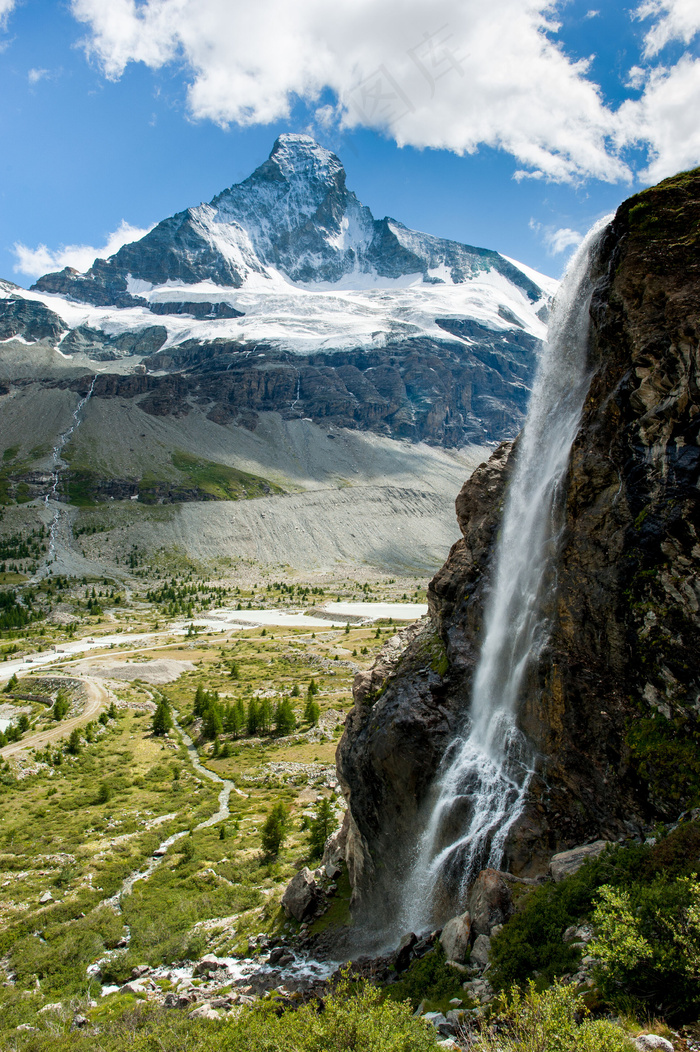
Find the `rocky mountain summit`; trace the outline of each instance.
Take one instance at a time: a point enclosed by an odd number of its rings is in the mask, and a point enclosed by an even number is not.
[[[435,284],[465,282],[482,272],[495,271],[520,288],[532,303],[540,301],[543,291],[529,276],[494,251],[471,247],[412,231],[389,217],[378,221],[346,186],[346,174],[339,159],[308,136],[286,134],[278,138],[268,159],[246,180],[223,191],[208,204],[202,204],[164,220],[139,241],[126,245],[108,260],[98,260],[83,276],[70,268],[40,278],[33,289],[63,293],[91,304],[121,306],[148,302],[138,295],[149,291],[148,285],[213,283],[218,286],[237,289],[254,276],[273,281],[276,271],[295,283],[335,283],[344,278],[399,279],[413,274]],[[433,273],[440,268],[445,276]]]
[[[658,821],[668,822],[700,802],[700,679],[696,657],[700,633],[700,546],[698,542],[700,281],[698,234],[700,218],[700,169],[667,180],[621,204],[605,238],[590,313],[589,363],[593,376],[569,463],[561,541],[545,611],[550,626],[547,640],[531,662],[519,705],[518,721],[537,758],[524,809],[508,835],[502,867],[520,878],[543,874],[553,854],[580,844],[644,837]],[[518,445],[503,444],[465,484],[455,504],[462,536],[429,587],[430,618],[393,639],[371,671],[355,679],[355,703],[338,750],[338,769],[349,807],[348,857],[357,902],[382,901],[389,914],[396,911],[402,873],[419,834],[430,787],[447,748],[467,717],[505,491]]]

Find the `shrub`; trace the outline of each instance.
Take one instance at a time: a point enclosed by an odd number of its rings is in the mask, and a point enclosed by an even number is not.
[[[607,1020],[589,1020],[582,998],[571,986],[556,984],[540,993],[530,981],[526,993],[514,988],[504,1001],[495,1026],[479,1036],[478,1048],[483,1052],[574,1052],[632,1052],[635,1046],[619,1025]]]
[[[420,959],[414,960],[398,981],[387,989],[387,995],[390,999],[401,1002],[408,1000],[414,1010],[420,1002],[431,1003],[448,1002],[451,997],[463,997],[462,985],[463,977],[461,973],[447,964],[442,946],[438,942],[433,949]]]

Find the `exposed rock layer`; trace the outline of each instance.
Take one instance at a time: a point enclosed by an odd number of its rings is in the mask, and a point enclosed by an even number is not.
[[[672,817],[700,798],[700,674],[696,657],[700,633],[700,547],[698,543],[700,279],[700,170],[678,176],[623,203],[603,244],[601,270],[591,308],[590,365],[594,374],[572,454],[567,481],[565,525],[548,613],[551,629],[548,644],[531,666],[518,717],[539,758],[525,809],[507,844],[505,863],[515,873],[542,872],[551,853],[592,839],[632,836],[654,821]],[[421,827],[421,809],[447,743],[467,713],[494,547],[511,460],[504,445],[466,483],[456,502],[462,535],[429,588],[431,622],[355,684],[355,706],[338,749],[338,767],[355,831],[356,899],[380,892],[395,910],[396,880],[386,878],[404,865]],[[445,661],[425,659],[426,639],[436,654],[444,647]]]

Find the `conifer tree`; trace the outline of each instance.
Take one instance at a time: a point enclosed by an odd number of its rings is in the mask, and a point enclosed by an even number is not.
[[[257,699],[253,697],[250,700],[248,705],[247,720],[247,731],[249,736],[253,736],[258,733],[259,725],[259,709]]]
[[[296,727],[296,720],[290,699],[285,698],[278,704],[275,717],[275,728],[278,734],[282,736],[292,734]]]
[[[152,721],[152,731],[155,736],[165,736],[173,726],[169,703],[165,697],[161,695]]]
[[[264,852],[269,857],[276,857],[284,843],[287,836],[289,821],[289,811],[285,804],[280,801],[273,806],[264,823],[261,834],[261,839]]]

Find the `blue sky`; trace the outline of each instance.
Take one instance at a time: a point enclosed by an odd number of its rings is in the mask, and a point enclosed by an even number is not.
[[[4,21],[0,39],[0,120],[3,148],[0,164],[0,275],[28,286],[36,273],[70,262],[80,267],[124,224],[140,230],[245,178],[267,156],[277,133],[307,130],[342,157],[351,189],[379,217],[389,214],[414,228],[497,250],[557,277],[577,236],[629,194],[667,174],[700,163],[700,60],[698,53],[700,6],[696,0],[645,0],[594,7],[589,3],[519,0],[361,0],[258,0],[256,5],[229,0],[0,0]],[[127,234],[111,238],[112,251]]]

